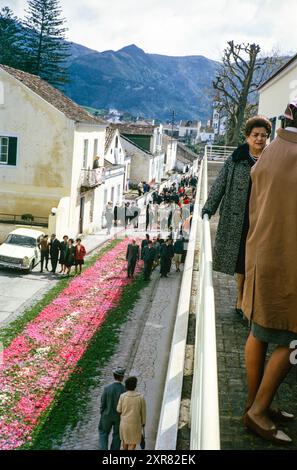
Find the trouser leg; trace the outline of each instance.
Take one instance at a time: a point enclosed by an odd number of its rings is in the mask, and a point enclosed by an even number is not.
[[[54,273],[55,273],[57,265],[58,259],[56,258],[51,258],[52,270]]]
[[[45,255],[41,250],[41,254],[40,267],[40,271],[43,271],[43,267]]]
[[[108,450],[108,442],[109,432],[103,430],[99,428],[99,449],[102,450]]]
[[[120,436],[119,431],[119,424],[114,424],[113,426],[113,430],[112,441],[110,449],[113,450],[120,450],[121,444]]]
[[[136,263],[136,261],[134,260],[132,261],[131,262],[130,271],[130,275],[133,276],[134,274]]]

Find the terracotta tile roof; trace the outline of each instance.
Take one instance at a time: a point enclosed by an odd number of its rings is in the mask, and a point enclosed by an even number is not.
[[[104,160],[104,166],[106,169],[113,168],[114,166],[112,163],[105,159]]]
[[[105,159],[104,160],[104,166],[106,170],[114,169],[119,168],[123,168],[124,166],[122,165],[114,164]]]
[[[105,141],[105,151],[104,149],[105,154],[106,154],[110,145],[115,134],[117,129],[116,128],[108,127],[106,128]]]
[[[189,127],[193,128],[194,126],[194,128],[198,127],[198,121],[196,120],[191,121],[193,120],[184,121],[186,120],[182,121],[180,121],[180,126],[183,127]]]
[[[123,134],[132,135],[153,135],[154,131],[154,130],[157,126],[148,125],[146,126],[134,124],[117,124],[113,126],[117,128],[118,128],[120,133]]]
[[[192,162],[197,158],[198,158],[198,154],[197,154],[190,149],[186,146],[179,142],[177,144],[177,159],[183,161],[187,161],[185,160]]]
[[[57,109],[61,112],[68,118],[74,121],[100,125],[107,123],[101,119],[94,117],[70,99],[68,98],[61,92],[48,83],[37,76],[0,64],[0,68],[21,82],[31,90]]]

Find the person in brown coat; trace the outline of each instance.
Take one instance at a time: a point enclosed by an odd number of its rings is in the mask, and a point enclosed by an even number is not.
[[[137,444],[141,443],[142,429],[145,425],[146,419],[146,403],[143,395],[135,391],[137,384],[137,377],[129,377],[125,382],[126,392],[121,395],[117,407],[117,411],[121,414],[120,427],[120,434],[123,450],[134,450]]]
[[[284,444],[293,441],[284,432],[278,429],[276,425],[279,420],[289,420],[295,417],[291,414],[278,409],[271,409],[270,406],[279,386],[286,376],[291,366],[290,359],[293,355],[294,342],[297,338],[297,317],[296,312],[297,296],[297,129],[297,100],[288,105],[285,114],[287,128],[278,130],[276,139],[264,150],[260,159],[251,171],[252,186],[249,209],[250,225],[246,247],[246,273],[242,309],[251,322],[251,331],[247,340],[245,350],[248,390],[248,398],[244,420],[246,426],[267,440]],[[277,344],[264,370],[265,359],[268,343]]]

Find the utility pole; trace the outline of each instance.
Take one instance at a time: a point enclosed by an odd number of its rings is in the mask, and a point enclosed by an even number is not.
[[[171,151],[172,151],[173,135],[174,122],[175,116],[175,110],[172,110],[171,126]]]

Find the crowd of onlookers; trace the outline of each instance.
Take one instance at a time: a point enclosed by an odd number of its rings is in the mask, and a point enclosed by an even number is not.
[[[151,272],[159,265],[161,277],[168,277],[172,264],[172,260],[174,260],[177,272],[180,272],[180,266],[184,261],[194,205],[194,199],[196,191],[197,178],[193,176],[189,177],[184,177],[179,181],[173,182],[169,187],[165,186],[161,192],[154,191],[151,196],[151,200],[146,204],[146,214],[145,225],[146,231],[161,230],[162,233],[167,232],[168,236],[164,239],[160,232],[151,239],[149,232],[141,243],[141,247],[138,246],[133,238],[127,248],[126,259],[128,263],[127,268],[128,277],[133,277],[136,264],[139,259],[143,260],[144,264],[144,278],[146,281],[150,280]]]
[[[84,262],[84,258],[86,254],[86,250],[79,237],[75,241],[66,235],[64,235],[62,242],[57,239],[55,234],[52,234],[49,240],[48,235],[44,235],[40,240],[38,246],[40,250],[41,257],[40,272],[43,272],[44,264],[47,271],[49,271],[48,263],[51,262],[51,267],[50,272],[55,275],[58,263],[60,264],[60,269],[59,274],[69,276],[73,265],[75,269],[75,274],[81,273]]]
[[[196,191],[197,177],[193,176],[184,176],[170,184],[166,183],[161,191],[155,190],[150,193],[148,191],[149,185],[146,185],[146,195],[145,227],[146,232],[154,230],[168,231],[173,232],[175,238],[181,230],[187,236],[189,232],[193,210]],[[118,202],[113,209],[112,201],[106,205],[104,214],[106,222],[107,233],[109,234],[113,225],[116,227],[120,225],[126,228],[129,226],[138,229],[139,225],[139,218],[141,210],[136,201],[119,204]],[[144,182],[140,184],[144,187]]]
[[[149,280],[152,269],[160,264],[161,276],[166,278],[174,258],[178,272],[185,252],[181,247],[188,238],[191,224],[197,180],[196,176],[183,176],[170,184],[166,183],[161,191],[155,190],[149,194],[150,186],[144,182],[137,186],[142,193],[147,193],[145,216],[145,226],[146,232],[154,230],[169,233],[168,239],[164,240],[160,234],[151,240],[148,234],[142,243],[141,252],[137,259],[134,248],[133,261],[128,270],[128,276],[133,277],[136,262],[139,257],[144,261],[145,278]],[[81,273],[86,251],[79,237],[75,240],[65,235],[61,241],[57,239],[55,233],[50,236],[44,235],[40,240],[38,245],[41,256],[40,273],[45,269],[55,274],[59,263],[60,267],[59,274],[69,276],[73,265],[75,269],[75,274]],[[129,226],[138,229],[141,210],[135,201],[123,203],[122,205],[117,204],[113,207],[112,203],[107,203],[104,214],[106,221],[107,234],[110,234],[111,228],[120,225],[126,228]],[[49,270],[49,260],[51,266]]]

